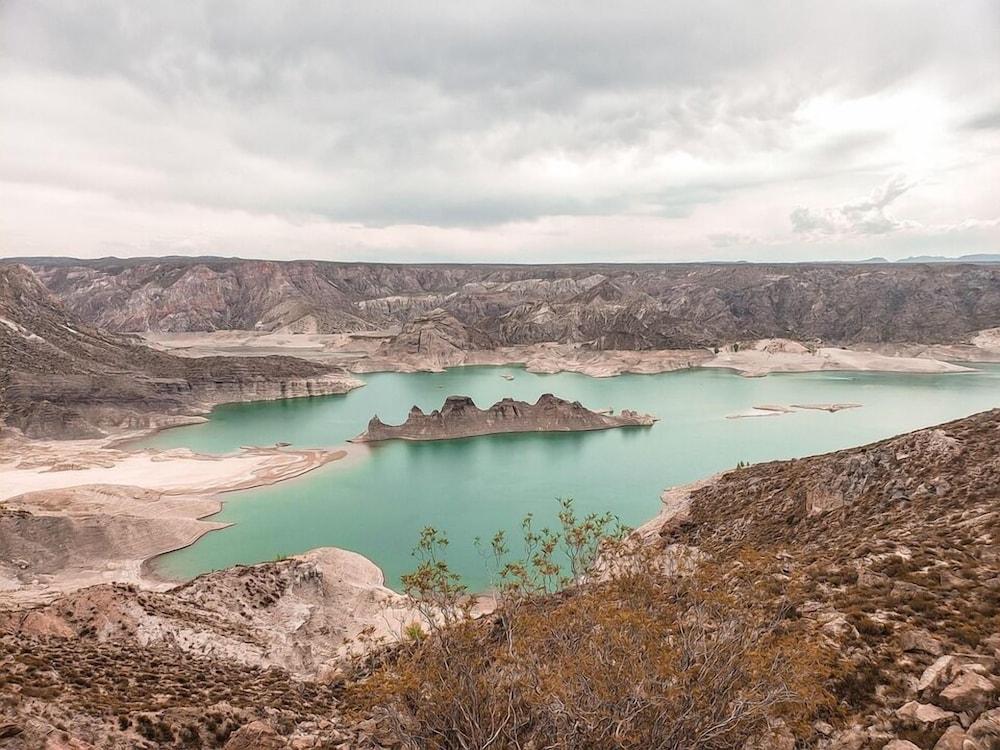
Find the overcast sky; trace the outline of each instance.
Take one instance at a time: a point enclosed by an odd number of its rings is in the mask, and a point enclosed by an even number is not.
[[[0,0],[0,256],[198,254],[399,261],[782,260],[1000,252],[1000,1],[810,1],[582,2],[300,2]]]

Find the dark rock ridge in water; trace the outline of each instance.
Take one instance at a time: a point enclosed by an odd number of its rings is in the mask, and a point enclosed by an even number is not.
[[[600,430],[623,427],[650,427],[656,421],[655,417],[624,409],[618,415],[593,412],[577,402],[571,402],[549,394],[544,394],[533,404],[508,398],[503,399],[484,410],[478,408],[469,396],[449,396],[441,409],[426,414],[417,406],[412,407],[406,421],[400,425],[386,425],[376,416],[371,419],[366,432],[354,438],[353,442],[373,442],[394,439],[422,441],[460,438],[505,433],[528,432],[562,432]]]

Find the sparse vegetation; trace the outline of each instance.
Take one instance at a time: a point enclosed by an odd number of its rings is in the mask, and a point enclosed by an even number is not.
[[[664,575],[646,546],[637,545],[610,516],[575,517],[571,501],[561,501],[560,529],[535,531],[530,517],[524,523],[524,557],[513,560],[502,534],[489,544],[496,563],[498,609],[480,621],[468,617],[467,598],[440,554],[444,540],[431,529],[420,540],[421,564],[406,581],[429,618],[431,629],[426,638],[408,640],[348,694],[355,710],[371,714],[414,747],[442,748],[535,746],[569,748],[732,748],[763,732],[770,718],[800,727],[821,708],[833,705],[825,686],[836,672],[836,659],[815,638],[783,593],[762,597],[759,592],[773,590],[772,571],[760,556],[743,556],[735,569],[705,562],[681,577]]]

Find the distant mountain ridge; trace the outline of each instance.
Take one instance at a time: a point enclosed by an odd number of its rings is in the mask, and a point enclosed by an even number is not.
[[[1000,263],[1000,254],[972,254],[955,257],[937,256],[923,255],[925,256],[913,256],[901,259],[895,262],[902,263]]]
[[[74,315],[101,328],[121,332],[183,332],[233,329],[286,332],[342,333],[399,328],[433,313],[453,321],[449,340],[489,340],[496,346],[553,342],[583,344],[592,348],[635,350],[710,347],[729,342],[776,337],[841,345],[890,342],[951,343],[979,330],[1000,326],[1000,265],[968,263],[814,264],[595,264],[548,265],[458,264],[378,264],[302,261],[164,258],[80,261],[36,259],[30,264],[44,284]],[[466,337],[455,326],[477,332]]]

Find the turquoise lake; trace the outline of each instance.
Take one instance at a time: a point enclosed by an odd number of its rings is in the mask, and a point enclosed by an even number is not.
[[[450,537],[447,560],[473,590],[489,586],[487,568],[471,540],[505,529],[513,540],[519,538],[521,517],[532,512],[538,527],[555,520],[556,498],[572,497],[579,513],[612,511],[626,524],[638,525],[657,514],[662,489],[688,482],[738,464],[803,456],[854,446],[1000,406],[1000,366],[986,364],[970,374],[932,375],[831,372],[745,378],[729,371],[703,369],[599,379],[576,374],[538,375],[507,367],[463,367],[436,374],[381,373],[362,376],[368,385],[343,396],[225,405],[215,408],[208,423],[163,431],[141,443],[149,447],[186,447],[206,453],[228,453],[242,446],[286,442],[298,447],[336,446],[363,431],[373,413],[390,423],[400,423],[414,403],[427,411],[439,407],[447,395],[469,395],[482,407],[506,396],[533,401],[547,391],[593,408],[636,409],[660,417],[655,427],[566,434],[523,434],[426,443],[390,442],[362,449],[359,455],[278,485],[224,495],[225,507],[215,519],[236,525],[207,535],[192,546],[157,559],[162,574],[182,578],[240,563],[253,563],[322,546],[338,546],[362,553],[382,567],[389,585],[398,588],[399,576],[415,566],[411,551],[423,526],[436,526]],[[772,417],[726,419],[757,404],[859,402],[863,407],[834,413],[807,411]]]

